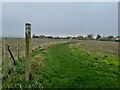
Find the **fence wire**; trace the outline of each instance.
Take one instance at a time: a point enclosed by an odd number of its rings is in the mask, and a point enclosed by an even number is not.
[[[9,44],[9,49],[10,49],[12,53],[14,58],[15,58],[16,61],[18,61],[19,57],[25,57],[25,39],[23,38],[3,38],[2,41],[2,64],[3,70],[2,68],[3,74],[3,75],[7,75],[7,74],[9,71],[9,69],[12,69],[14,65],[14,63],[8,50],[8,46]],[[44,47],[48,45],[62,43],[69,42],[70,40],[55,39],[32,39],[31,41],[31,45],[32,51],[37,48],[40,47]]]

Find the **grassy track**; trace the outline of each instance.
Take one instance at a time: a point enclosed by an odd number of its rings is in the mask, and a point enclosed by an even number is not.
[[[35,58],[37,64],[33,65],[32,68],[32,78],[29,82],[25,83],[22,80],[18,79],[19,80],[15,81],[11,83],[15,83],[17,82],[18,85],[13,84],[11,87],[16,86],[14,87],[30,87],[28,88],[34,87],[39,88],[37,87],[44,88],[97,88],[101,87],[106,88],[114,88],[118,87],[118,60],[117,56],[113,55],[108,55],[87,51],[85,51],[82,47],[82,45],[71,43],[62,43],[64,44],[60,44],[49,46],[51,47],[44,51],[42,51],[39,49],[35,50],[32,54],[33,58]],[[13,80],[9,79],[3,84],[6,85],[8,84]],[[21,67],[19,63],[19,67],[24,68],[22,65]],[[19,72],[17,73],[22,73],[20,72]]]
[[[105,55],[93,53],[87,52],[84,51],[80,45],[76,46],[76,44],[64,43],[66,44],[59,44],[51,47],[47,50],[45,54],[43,54],[46,58],[43,62],[45,66],[42,72],[41,72],[43,76],[42,76],[44,81],[43,82],[43,87],[54,88],[61,88],[59,87],[66,88],[87,88],[87,87],[89,88],[94,87],[92,88],[99,87],[117,87],[118,74],[117,61],[118,58],[115,56]]]

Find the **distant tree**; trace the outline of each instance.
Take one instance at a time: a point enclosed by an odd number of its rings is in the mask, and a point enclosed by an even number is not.
[[[111,35],[107,37],[108,42],[109,41],[111,41],[115,40],[114,36],[111,36]]]
[[[77,39],[82,40],[85,38],[82,36],[77,36]]]
[[[32,37],[33,38],[39,38],[39,36],[36,36],[34,33]]]
[[[88,34],[86,38],[87,39],[91,40],[94,39],[92,34]]]
[[[72,39],[77,39],[77,37],[72,37]]]
[[[98,40],[102,37],[98,34],[96,38]]]
[[[53,39],[53,37],[51,36],[46,36],[45,38],[49,39]]]
[[[35,34],[33,34],[32,38],[35,38]]]
[[[53,39],[60,39],[60,37],[53,37]]]
[[[45,37],[45,35],[40,35],[39,37],[40,39],[44,39]]]
[[[115,37],[118,38],[120,38],[120,36]]]
[[[68,36],[67,35],[66,39],[70,39],[72,37]]]
[[[107,41],[107,37],[104,36],[99,39],[99,40],[103,41]]]

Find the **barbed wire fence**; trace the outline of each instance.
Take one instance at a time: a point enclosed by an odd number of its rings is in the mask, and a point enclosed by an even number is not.
[[[11,38],[3,38],[2,41],[2,70],[3,68],[2,72],[3,70],[3,75],[8,75],[9,72],[10,74],[10,70],[13,69],[13,68],[16,63],[17,61],[18,63],[19,58],[21,57],[19,56],[24,56],[24,43],[22,43],[20,42],[20,38],[13,39]]]
[[[26,49],[25,44],[25,38],[6,38],[8,37],[2,39],[2,71],[3,75],[9,77],[9,73],[11,73],[11,69],[12,71],[15,67],[14,68],[15,64],[15,63],[19,62],[19,61],[21,57],[25,57],[25,47]],[[32,51],[38,48],[39,47],[45,48],[45,47],[50,45],[53,44],[64,43],[69,41],[67,40],[63,40],[47,39],[33,39],[32,37],[31,44],[32,48],[31,46]]]

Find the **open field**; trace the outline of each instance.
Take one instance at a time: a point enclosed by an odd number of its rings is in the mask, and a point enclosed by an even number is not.
[[[2,89],[2,38],[0,38],[0,89]]]
[[[8,49],[7,45],[11,46],[10,47],[10,49],[17,63],[19,61],[18,58],[20,57],[25,57],[25,39],[23,38],[18,38],[20,39],[16,38],[2,38],[1,42],[2,46],[1,50],[2,52],[1,57],[3,62],[1,63],[3,63],[2,66],[4,67],[3,70],[4,71],[6,71],[4,72],[3,73],[4,75],[8,75],[7,74],[6,72],[10,72],[9,71],[9,69],[13,69],[13,61],[8,51]],[[31,39],[31,50],[32,52],[35,48],[42,47],[44,49],[48,48],[51,44],[55,44],[60,43],[69,42],[70,40],[54,39],[56,40],[50,39]],[[19,57],[18,56],[19,53]]]
[[[5,44],[8,44],[9,45],[11,50],[13,53],[15,58],[17,58],[18,50],[19,48],[19,52],[20,56],[24,56],[25,54],[25,39],[23,38],[18,38],[20,39],[16,38],[6,38],[8,39],[2,38],[2,51],[3,53],[2,53],[4,57],[4,49]],[[31,47],[33,51],[34,49],[40,46],[44,48],[45,47],[49,46],[50,44],[57,43],[61,43],[71,41],[69,40],[55,39],[56,40],[48,39],[31,39]],[[18,45],[19,43],[19,47]]]
[[[0,37],[0,62],[2,59],[2,39]]]
[[[32,46],[39,45],[32,51],[31,70],[31,76],[29,81],[27,82],[24,81],[25,59],[24,57],[21,57],[19,61],[15,67],[15,69],[9,76],[9,78],[5,78],[3,81],[3,88],[53,88],[117,88],[118,86],[118,73],[119,75],[118,68],[118,42],[111,42],[91,41],[73,41],[65,43],[50,44],[52,45],[47,44],[48,41],[46,41],[46,45],[47,47],[43,49],[43,47],[39,46],[41,41],[37,40],[37,42]]]
[[[112,42],[106,41],[108,42],[102,41],[95,41],[97,42],[91,41],[87,41],[89,42],[78,43],[82,45],[80,46],[83,46],[83,48],[92,52],[103,53],[105,54],[118,55],[118,51],[120,51],[119,47],[118,46],[119,43]]]

